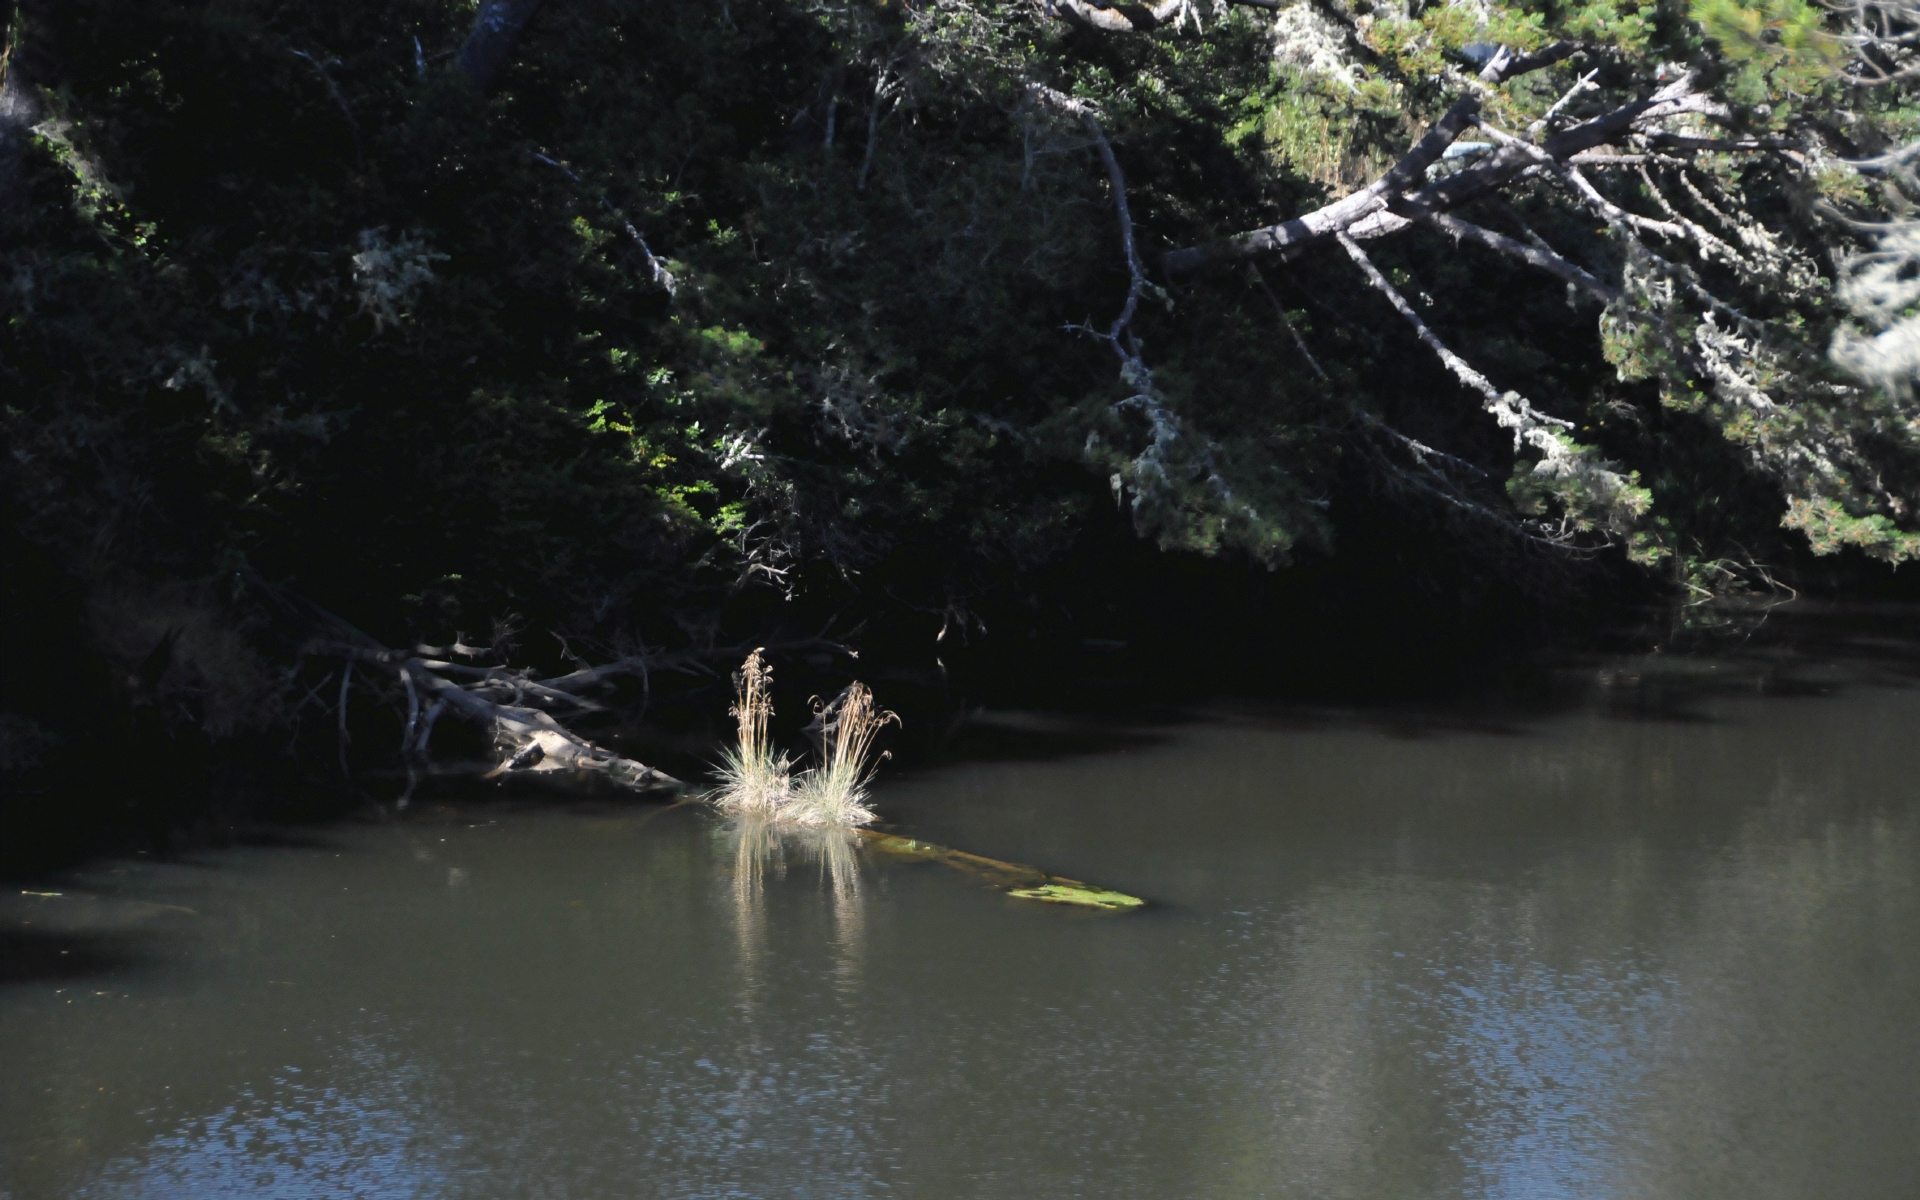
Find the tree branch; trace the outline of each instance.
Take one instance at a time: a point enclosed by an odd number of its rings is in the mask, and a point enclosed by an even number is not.
[[[1520,260],[1557,277],[1606,303],[1610,303],[1620,298],[1622,294],[1556,253],[1509,238],[1503,235],[1444,213],[1434,213],[1422,218],[1429,224],[1453,236],[1456,241],[1469,240]]]
[[[1504,47],[1480,72],[1478,78],[1487,84],[1498,84],[1528,73],[1553,65],[1586,49],[1585,43],[1562,41],[1525,55],[1514,56]]]
[[[1623,105],[1601,116],[1559,132],[1538,145],[1492,131],[1503,146],[1475,165],[1412,191],[1455,138],[1469,125],[1478,124],[1479,100],[1473,96],[1462,98],[1394,167],[1368,187],[1303,216],[1222,241],[1168,252],[1160,260],[1167,274],[1181,274],[1262,253],[1288,250],[1331,236],[1347,234],[1360,241],[1393,233],[1430,214],[1447,211],[1507,184],[1532,167],[1543,166],[1559,171],[1570,158],[1619,138],[1651,122],[1690,112],[1723,119],[1729,114],[1724,105],[1695,90],[1698,74],[1692,71],[1645,99]]]
[[[1502,393],[1485,377],[1443,343],[1355,241],[1343,231],[1334,236],[1372,284],[1410,325],[1417,336],[1461,382],[1482,395],[1484,409],[1495,416],[1502,426],[1514,429],[1517,444],[1524,440],[1538,440],[1527,436],[1547,427],[1572,428],[1572,422],[1540,413],[1515,392]]]
[[[1047,8],[1052,15],[1086,27],[1106,32],[1150,32],[1185,15],[1188,10],[1188,0],[1162,0],[1158,3],[1113,3],[1102,0],[1047,0]]]
[[[1104,336],[1124,361],[1133,357],[1120,341],[1128,332],[1141,299],[1151,288],[1138,252],[1124,175],[1092,105],[1044,85],[1034,84],[1028,88],[1031,98],[1059,112],[1079,118],[1089,135],[1107,173],[1112,190],[1125,260],[1129,274],[1129,289],[1123,308]]]
[[[428,742],[434,720],[447,711],[488,731],[502,760],[494,775],[509,769],[549,772],[567,770],[600,772],[623,786],[640,789],[678,786],[679,781],[653,768],[607,751],[564,728],[549,713],[519,705],[500,703],[485,694],[499,687],[498,678],[485,678],[465,686],[445,676],[470,672],[493,673],[500,669],[469,668],[427,660],[405,651],[387,649],[336,618],[331,620],[335,636],[311,639],[302,650],[305,654],[334,657],[386,670],[401,684],[409,699],[401,749],[409,780],[403,803],[417,784],[419,767],[430,762]],[[522,689],[561,697],[582,707],[599,707],[520,678]]]
[[[1046,0],[1046,9],[1050,16],[1103,32],[1122,33],[1151,32],[1171,24],[1176,25],[1192,13],[1193,0],[1135,0],[1129,3],[1112,0]],[[1285,6],[1284,0],[1229,0],[1229,3],[1276,12]]]
[[[1161,256],[1161,266],[1170,276],[1297,245],[1344,233],[1349,227],[1387,207],[1388,198],[1414,185],[1464,129],[1476,122],[1481,102],[1477,96],[1466,96],[1456,103],[1391,170],[1367,187],[1304,216],[1220,242],[1173,251]]]
[[[671,299],[677,296],[677,280],[667,268],[664,261],[655,255],[644,237],[622,210],[616,206],[602,193],[598,198],[602,206],[621,223],[624,230],[640,250],[651,281],[665,290]],[[535,160],[559,170],[577,185],[585,186],[582,180],[570,167],[536,150],[533,154]]]

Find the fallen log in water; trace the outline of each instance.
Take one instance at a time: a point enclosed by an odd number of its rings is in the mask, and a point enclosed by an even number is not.
[[[1030,866],[997,860],[910,838],[863,828],[856,831],[869,846],[881,853],[915,860],[935,862],[976,875],[1015,897],[1053,903],[1061,903],[1112,911],[1128,911],[1145,906],[1142,899],[1047,873]]]

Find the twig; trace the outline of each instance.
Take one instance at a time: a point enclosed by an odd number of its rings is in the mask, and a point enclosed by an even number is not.
[[[1539,121],[1537,128],[1547,129],[1563,109],[1582,92],[1594,87],[1593,81],[1599,73],[1599,68],[1594,68],[1581,78],[1562,96],[1554,103]]]
[[[1251,273],[1272,304],[1281,323],[1303,357],[1318,377],[1324,380],[1328,379],[1327,373],[1306,344],[1257,264],[1251,264]]]
[[[1502,418],[1502,424],[1511,424],[1519,437],[1525,425],[1573,428],[1573,422],[1541,414],[1515,393],[1502,393],[1484,376],[1444,344],[1353,239],[1342,232],[1335,237],[1372,284],[1410,325],[1417,336],[1460,381],[1483,396],[1486,409]]]
[[[348,727],[348,709],[349,693],[354,663],[348,658],[343,667],[337,708],[338,714],[338,753],[343,779],[350,781],[350,773],[348,761],[348,749],[350,742]]]
[[[349,106],[327,69],[328,65],[339,65],[339,59],[330,59],[323,63],[312,54],[299,50],[291,50],[292,55],[307,61],[321,78],[330,96],[342,113],[348,123],[355,149],[356,165],[364,165],[360,127]]]
[[[407,715],[402,740],[402,755],[407,774],[407,785],[396,806],[404,810],[409,802],[418,780],[413,749],[416,727],[420,714],[419,694],[414,682],[413,672],[403,665],[399,673],[407,698]]]
[[[1428,223],[1450,234],[1457,240],[1470,240],[1506,255],[1517,258],[1570,284],[1607,303],[1620,299],[1621,293],[1549,249],[1526,244],[1445,213],[1433,213],[1424,218]]]
[[[877,73],[873,96],[868,116],[867,140],[862,165],[858,177],[857,190],[865,191],[875,158],[878,128],[884,101],[897,92],[904,84],[904,79],[897,77],[890,78],[889,73],[898,59],[897,55],[885,64]]]
[[[619,221],[626,232],[639,248],[652,282],[664,289],[671,299],[677,295],[677,281],[660,258],[655,255],[644,237],[627,217],[603,193],[597,196],[601,205]],[[536,150],[532,158],[560,171],[577,185],[586,186],[577,174],[564,164]]]

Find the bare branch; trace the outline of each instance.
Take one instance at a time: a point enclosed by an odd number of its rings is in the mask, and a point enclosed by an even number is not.
[[[1250,272],[1272,304],[1280,321],[1302,356],[1318,377],[1324,380],[1328,379],[1327,373],[1308,347],[1304,339],[1289,317],[1257,264],[1249,264]]]
[[[1557,116],[1567,105],[1584,91],[1595,87],[1593,81],[1599,73],[1599,69],[1595,68],[1577,80],[1575,84],[1556,101],[1536,124],[1539,131],[1550,127]]]
[[[1114,0],[1045,0],[1046,11],[1052,16],[1088,28],[1104,32],[1123,33],[1151,32],[1172,25],[1194,16],[1194,0],[1135,0],[1121,3]],[[1283,7],[1283,0],[1228,0],[1233,4],[1276,12]]]
[[[1622,294],[1556,253],[1518,241],[1445,213],[1434,213],[1423,218],[1426,222],[1460,240],[1469,240],[1525,262],[1558,278],[1607,303],[1618,300]]]
[[[1124,360],[1133,357],[1120,341],[1128,332],[1141,298],[1152,289],[1138,252],[1124,175],[1094,108],[1088,103],[1043,85],[1034,84],[1029,87],[1030,97],[1062,113],[1078,117],[1087,131],[1106,170],[1113,193],[1125,261],[1129,275],[1129,289],[1125,303],[1104,337]]]
[[[1391,234],[1432,213],[1447,211],[1503,186],[1535,167],[1554,169],[1579,154],[1596,149],[1652,123],[1689,112],[1723,120],[1730,114],[1724,105],[1695,90],[1698,74],[1690,72],[1647,97],[1552,135],[1539,145],[1503,134],[1495,137],[1506,144],[1473,166],[1412,191],[1424,179],[1426,171],[1466,127],[1478,123],[1479,99],[1464,97],[1394,167],[1368,187],[1303,216],[1223,241],[1172,251],[1161,257],[1162,268],[1169,274],[1183,273],[1260,253],[1289,250],[1342,232],[1359,241]]]
[[[878,70],[868,116],[867,141],[856,190],[865,191],[874,161],[877,147],[878,129],[884,103],[899,91],[904,82],[901,78],[890,74],[897,59],[888,62]]]
[[[639,248],[652,282],[660,286],[673,298],[677,293],[677,281],[660,258],[656,257],[644,237],[620,209],[602,193],[599,197],[600,204],[620,222],[625,231]],[[559,170],[576,184],[584,186],[579,176],[564,164],[536,150],[533,154],[535,160]]]
[[[363,163],[363,156],[360,126],[349,105],[328,70],[328,66],[338,65],[338,60],[328,60],[324,62],[308,52],[293,50],[292,54],[308,63],[320,77],[329,95],[348,123],[355,149],[356,164]]]
[[[1417,336],[1463,384],[1480,393],[1490,405],[1498,403],[1502,394],[1488,379],[1444,345],[1401,294],[1375,265],[1363,249],[1343,231],[1334,236],[1372,284],[1410,325]]]
[[[1790,139],[1766,137],[1726,139],[1705,138],[1662,131],[1647,134],[1647,141],[1653,145],[1667,148],[1698,151],[1731,152],[1748,152],[1772,150],[1803,151],[1807,148],[1803,143]]]
[[[338,728],[338,753],[343,779],[350,779],[350,772],[348,762],[348,749],[350,742],[348,727],[348,709],[349,693],[354,663],[349,658],[343,665],[337,708]]]
[[[1477,121],[1481,101],[1470,95],[1455,103],[1448,111],[1393,168],[1369,186],[1302,217],[1244,234],[1226,241],[1169,252],[1161,257],[1162,268],[1169,274],[1185,273],[1219,263],[1282,249],[1342,233],[1361,220],[1385,209],[1391,196],[1402,192],[1423,178],[1427,168],[1436,162],[1463,130]]]
[[[1572,422],[1540,413],[1515,392],[1502,393],[1483,375],[1445,345],[1353,239],[1341,231],[1334,236],[1372,284],[1410,325],[1417,336],[1460,382],[1483,395],[1483,408],[1496,417],[1503,426],[1514,429],[1517,443],[1535,430],[1545,427],[1572,428]]]
[[[1528,73],[1556,64],[1586,49],[1585,43],[1562,41],[1524,55],[1515,56],[1505,47],[1483,68],[1478,77],[1483,83],[1498,84]]]
[[[1158,3],[1128,3],[1116,4],[1099,0],[1047,0],[1048,11],[1057,17],[1103,32],[1149,32],[1187,15],[1190,0],[1162,0]]]
[[[501,755],[503,768],[516,761],[530,763],[524,769],[548,772],[567,770],[600,772],[626,787],[645,788],[677,786],[678,781],[658,770],[607,751],[564,728],[547,712],[514,704],[500,704],[485,694],[501,682],[489,677],[466,687],[444,676],[449,673],[482,672],[489,670],[433,663],[407,652],[385,648],[344,622],[330,620],[338,637],[309,640],[302,653],[343,658],[350,663],[382,667],[398,678],[408,698],[408,712],[400,746],[409,781],[402,803],[409,798],[417,785],[431,727],[441,714],[450,712],[489,731]],[[521,679],[523,689],[560,693]],[[431,697],[423,712],[422,697]]]

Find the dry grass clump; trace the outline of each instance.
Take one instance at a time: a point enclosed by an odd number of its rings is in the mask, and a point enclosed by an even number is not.
[[[790,757],[775,750],[771,742],[769,727],[773,711],[771,696],[771,668],[757,648],[734,676],[737,701],[730,711],[737,723],[738,743],[724,752],[719,771],[720,785],[711,798],[721,810],[731,813],[779,817],[793,798]]]
[[[866,805],[873,771],[877,764],[873,743],[877,733],[889,723],[898,723],[897,714],[876,707],[870,690],[857,680],[838,696],[815,711],[820,740],[821,765],[804,773],[799,779],[785,817],[799,824],[856,826],[873,820],[875,815]]]
[[[718,808],[732,815],[755,816],[792,825],[853,827],[873,820],[875,815],[866,805],[874,767],[883,755],[875,755],[874,740],[880,730],[899,719],[894,713],[876,708],[870,689],[857,681],[825,705],[816,701],[816,719],[809,732],[818,733],[821,763],[794,779],[790,757],[774,749],[769,729],[773,708],[770,691],[771,668],[757,649],[734,677],[737,700],[731,711],[737,722],[737,744],[725,751],[719,768],[720,786],[709,796]]]

